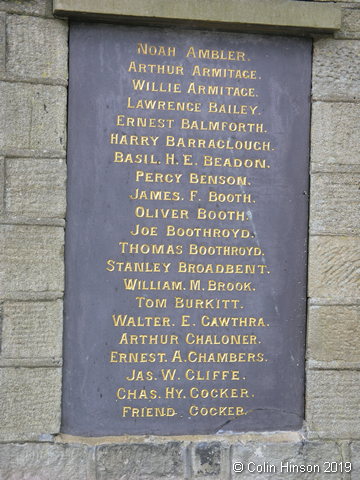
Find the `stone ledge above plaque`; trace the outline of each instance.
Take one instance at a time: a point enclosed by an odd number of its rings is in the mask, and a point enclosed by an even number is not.
[[[338,6],[290,0],[234,0],[189,0],[180,2],[159,0],[124,0],[116,2],[109,0],[53,0],[53,12],[55,16],[76,18],[83,20],[97,20],[124,23],[149,24],[154,25],[179,25],[196,28],[215,28],[221,30],[238,31],[256,33],[285,33],[289,35],[302,35],[323,32],[335,32],[341,28],[341,12]]]

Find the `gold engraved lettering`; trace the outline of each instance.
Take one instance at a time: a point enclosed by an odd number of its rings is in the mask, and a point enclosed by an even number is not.
[[[268,271],[267,269],[267,265],[263,264],[222,264],[214,264],[190,263],[183,261],[178,261],[178,273],[203,274],[259,274],[257,273],[263,274]],[[161,265],[163,265],[159,263],[159,270]]]
[[[271,142],[265,141],[242,140],[226,139],[204,139],[198,138],[178,137],[167,135],[166,138],[166,147],[186,148],[215,149],[257,151],[271,151]]]
[[[205,388],[201,389],[197,387],[191,387],[189,393],[190,398],[204,398],[202,399],[209,398],[217,399],[228,398],[249,398],[249,393],[247,389],[243,388],[239,389],[233,388],[213,388],[209,390]]]
[[[129,352],[110,351],[110,363],[155,363],[157,362],[162,363],[166,362],[166,353],[158,352]]]
[[[134,213],[137,218],[158,218],[165,219],[169,218],[174,219],[189,219],[189,214],[187,209],[156,208],[152,209],[141,206],[136,206]]]
[[[200,334],[188,333],[185,337],[185,344],[208,345],[208,344],[215,345],[224,345],[257,344],[256,335],[243,335],[239,334],[223,335],[206,335]]]
[[[130,316],[126,314],[113,314],[112,317],[114,327],[170,327],[170,317],[150,316]]]
[[[265,323],[263,317],[210,317],[207,315],[203,315],[200,320],[201,327],[261,327],[265,327],[269,325]]]
[[[250,292],[255,290],[256,289],[252,287],[252,282],[225,282],[212,280],[208,280],[207,285],[207,290],[210,291],[248,291]]]
[[[208,113],[222,113],[242,115],[255,115],[258,108],[258,105],[253,106],[251,105],[228,104],[222,104],[215,102],[208,102]]]
[[[264,127],[264,123],[249,123],[233,122],[223,121],[201,120],[195,120],[186,118],[182,118],[181,121],[180,128],[187,130],[210,131],[228,131],[232,132],[253,133],[265,133]]]
[[[177,309],[181,308],[190,309],[204,309],[208,310],[217,309],[232,309],[236,310],[244,307],[240,303],[240,299],[230,299],[208,298],[190,298],[180,297],[174,296],[174,307]]]
[[[154,226],[151,227],[143,226],[136,224],[134,229],[130,231],[130,234],[133,236],[141,235],[142,236],[157,236],[158,234],[158,227]]]
[[[181,255],[183,252],[183,245],[163,244],[143,244],[124,242],[119,242],[120,250],[121,254],[130,254],[153,255]]]
[[[169,407],[147,407],[137,408],[129,406],[123,406],[122,409],[122,417],[142,418],[147,417],[172,417],[178,414],[173,408]]]
[[[200,220],[223,220],[242,221],[248,220],[244,211],[222,210],[208,210],[204,208],[197,208],[197,214],[196,218]]]
[[[218,185],[229,185],[244,186],[249,185],[248,181],[246,176],[218,175],[213,175],[199,174],[194,172],[188,173],[189,183],[191,184],[195,184]]]
[[[180,201],[180,193],[172,191],[155,190],[155,191],[151,190],[147,191],[148,190],[141,190],[136,188],[134,192],[128,196],[132,200],[149,200],[154,201],[152,200],[159,201]]]
[[[114,153],[114,163],[118,163],[143,164],[151,164],[158,165],[160,162],[156,159],[154,154],[138,154],[126,153],[118,151],[117,151],[115,152]],[[116,134],[111,134],[114,135],[118,135]]]
[[[181,83],[163,82],[152,82],[141,79],[133,79],[132,82],[133,89],[136,91],[154,92],[163,93],[181,93]]]
[[[167,298],[154,298],[154,299],[146,297],[136,297],[137,304],[138,308],[144,308],[142,307],[149,308],[167,308]]]
[[[265,361],[264,355],[263,353],[241,352],[203,352],[191,351],[187,353],[186,358],[187,362],[194,363],[239,363],[237,362],[246,363],[261,363]],[[173,362],[174,356],[176,351],[175,350],[171,361]]]
[[[122,345],[123,344],[127,345],[131,344],[140,344],[144,345],[145,344],[154,345],[163,344],[161,345],[170,344],[179,344],[178,336],[173,334],[139,334],[141,335],[135,334],[129,334],[125,332],[122,334],[118,343]]]
[[[154,372],[150,371],[145,371],[145,372],[141,370],[132,369],[131,373],[129,376],[125,376],[126,381],[151,381],[155,380]]]
[[[110,137],[110,143],[114,144],[114,143],[122,145],[141,146],[156,146],[158,141],[159,137],[151,136],[128,135],[126,134],[120,135],[116,133],[112,133]]]
[[[166,387],[165,390],[165,398],[168,399],[177,399],[184,398],[183,393],[183,389],[179,389],[174,387]]]
[[[253,198],[251,194],[229,193],[222,193],[214,191],[209,191],[208,194],[208,201],[210,202],[229,203],[253,203]],[[197,179],[196,175],[193,179]],[[236,178],[238,177],[233,177]]]
[[[203,371],[199,370],[187,369],[185,372],[185,379],[192,381],[211,381],[218,380],[235,381],[244,380],[240,375],[240,370],[207,370]]]
[[[150,45],[146,43],[142,43],[140,41],[137,45],[137,53],[141,55],[162,56],[175,56],[176,54],[176,47],[170,47],[160,46]]]
[[[107,265],[106,270],[110,272],[114,271],[121,272],[151,273],[160,272],[168,273],[171,265],[171,263],[149,262],[129,262],[117,261],[112,259],[108,259],[106,263]]]
[[[159,64],[144,64],[138,63],[134,61],[131,61],[128,68],[128,72],[151,74],[179,75],[184,75],[184,67],[181,65]]]
[[[242,167],[245,168],[258,168],[263,169],[268,168],[267,161],[264,159],[249,159],[229,158],[215,157],[204,155],[203,158],[203,166],[225,167],[238,168]]]
[[[135,181],[138,182],[143,181],[149,183],[180,183],[181,177],[182,179],[183,174],[173,173],[160,173],[146,172],[138,169],[135,173]]]
[[[190,416],[228,416],[236,418],[247,414],[244,408],[240,406],[231,406],[227,407],[225,406],[213,407],[209,407],[192,405],[189,408],[188,412]]]
[[[183,286],[183,281],[171,281],[149,280],[145,280],[134,278],[123,278],[123,282],[125,290],[155,290],[164,291],[162,290],[171,291],[176,291],[186,290]]]
[[[245,52],[239,51],[223,50],[197,49],[191,46],[186,53],[186,57],[214,60],[239,61],[246,61],[247,59],[245,55]]]
[[[251,236],[250,231],[246,229],[224,228],[203,228],[199,227],[189,228],[176,227],[172,225],[166,225],[166,236],[173,237],[171,236],[185,237],[192,238],[190,237],[218,238],[248,238]]]
[[[231,86],[215,85],[201,85],[191,82],[187,89],[187,93],[196,94],[200,94],[209,96],[213,95],[220,96],[218,95],[224,96],[222,95],[245,97],[255,97],[255,92],[254,88],[240,87]]]
[[[161,369],[160,372],[160,374],[162,378],[162,380],[167,381],[174,381],[177,370],[175,369]]]
[[[188,251],[189,255],[198,255],[202,256],[207,255],[212,256],[216,255],[227,256],[259,256],[263,255],[263,250],[259,247],[250,247],[246,246],[242,247],[235,246],[209,245],[211,246],[206,245],[190,244],[188,247]]]
[[[224,78],[247,79],[257,79],[257,74],[256,70],[242,70],[226,68],[221,68],[211,67],[213,68],[198,66],[200,65],[194,65],[192,72],[192,76],[206,77],[219,78]]]
[[[127,389],[123,387],[121,387],[117,389],[116,396],[119,400],[124,400],[124,399],[128,400],[143,399],[147,400],[148,399],[154,399],[158,398],[158,395],[157,390],[154,389],[146,390],[146,388],[140,389]]]
[[[155,110],[170,111],[196,112],[201,112],[201,103],[197,102],[185,101],[169,101],[154,99],[138,99],[133,101],[131,97],[127,97],[127,108],[130,109]]]
[[[175,120],[173,119],[156,118],[150,117],[151,118],[145,117],[130,117],[122,114],[118,114],[116,118],[116,126],[131,127],[154,128],[167,128],[172,129],[174,125]]]

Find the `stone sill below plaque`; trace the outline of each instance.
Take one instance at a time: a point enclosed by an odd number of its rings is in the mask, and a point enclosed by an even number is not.
[[[172,26],[176,25],[193,28],[213,28],[221,30],[261,33],[275,33],[301,35],[324,32],[335,32],[341,28],[341,13],[339,7],[332,5],[290,0],[185,0],[181,1],[169,0],[53,0],[53,14],[60,17],[68,17],[80,20],[91,20],[154,25],[159,26]]]
[[[168,436],[146,435],[132,435],[114,436],[92,437],[76,436],[65,434],[59,434],[54,437],[56,443],[66,443],[70,444],[79,443],[93,446],[105,444],[140,443],[150,444],[153,443],[167,443],[170,441],[192,442],[199,441],[203,442],[224,441],[229,444],[247,443],[251,442],[268,443],[298,443],[304,441],[306,437],[304,431],[281,431],[277,432],[253,432],[236,434],[226,433],[214,435],[174,435]]]

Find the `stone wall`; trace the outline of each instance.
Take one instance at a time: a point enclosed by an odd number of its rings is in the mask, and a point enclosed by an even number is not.
[[[359,128],[360,106],[360,1],[336,2],[343,10],[343,28],[334,36],[322,36],[314,39],[312,114],[308,332],[307,355],[306,419],[303,431],[206,437],[124,437],[100,439],[80,439],[60,435],[62,338],[63,262],[66,193],[67,23],[52,17],[52,4],[46,0],[0,0],[0,88],[2,103],[0,122],[0,252],[2,268],[0,294],[0,478],[6,480],[44,480],[195,479],[208,478],[226,480],[233,478],[270,479],[279,478],[275,473],[233,473],[230,465],[235,461],[259,464],[286,462],[322,465],[324,461],[353,461],[353,472],[332,474],[330,478],[354,480],[360,478],[360,322],[359,279],[357,270],[360,262],[359,179],[360,175]],[[289,479],[328,478],[328,474],[300,474],[283,475]]]

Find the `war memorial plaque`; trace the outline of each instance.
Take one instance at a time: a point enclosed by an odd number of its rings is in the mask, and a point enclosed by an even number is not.
[[[67,217],[63,419],[62,432],[79,435],[168,434],[201,434],[302,428],[303,413],[308,185],[309,113],[311,41],[304,39],[231,33],[74,23],[70,29],[70,62],[68,158],[68,213]]]

